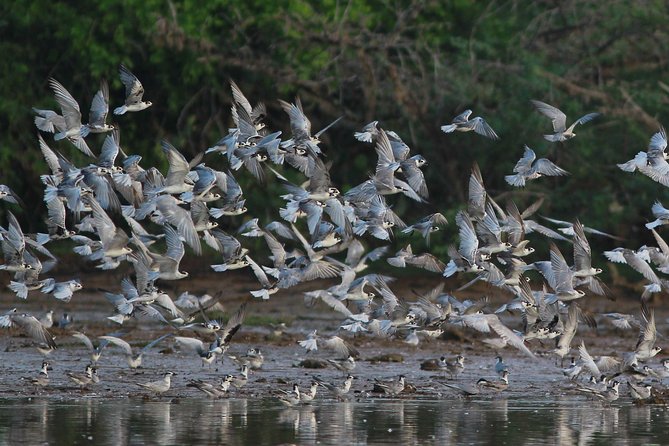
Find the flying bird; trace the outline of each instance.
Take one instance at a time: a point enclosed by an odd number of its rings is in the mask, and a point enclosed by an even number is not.
[[[536,159],[536,153],[525,144],[525,150],[523,155],[516,164],[513,170],[515,174],[505,176],[506,183],[516,187],[524,187],[527,181],[536,179],[542,176],[560,176],[569,175],[569,172],[559,167],[546,158]]]
[[[483,118],[479,117],[470,118],[472,111],[468,109],[454,118],[450,124],[442,126],[441,130],[446,133],[450,133],[454,131],[465,132],[473,131],[481,135],[494,140],[498,140],[499,137],[488,123]]]
[[[566,128],[566,115],[561,111],[558,108],[537,100],[531,100],[532,103],[539,112],[551,119],[553,127],[554,134],[544,135],[545,139],[551,142],[562,142],[570,139],[576,136],[576,135],[573,131],[577,124],[584,124],[592,120],[600,115],[599,113],[588,113],[572,123],[570,127]]]

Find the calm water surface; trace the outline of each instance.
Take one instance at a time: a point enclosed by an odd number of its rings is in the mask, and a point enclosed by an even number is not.
[[[272,400],[228,400],[214,401],[198,399],[158,400],[125,399],[109,400],[86,398],[65,401],[37,398],[0,400],[0,444],[82,444],[109,445],[171,444],[175,445],[196,444],[252,445],[294,443],[302,445],[317,444],[513,444],[603,444],[669,444],[669,410],[660,406],[637,407],[623,403],[609,407],[599,403],[573,399],[532,401],[510,400],[466,401],[456,400],[422,401],[377,400],[339,403],[325,401],[297,408],[286,408]]]

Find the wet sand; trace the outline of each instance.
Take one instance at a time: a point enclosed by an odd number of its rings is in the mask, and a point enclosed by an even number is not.
[[[173,350],[173,340],[168,339],[145,354],[142,368],[135,370],[129,368],[120,349],[108,346],[97,364],[101,381],[82,391],[67,378],[67,372],[81,373],[90,358],[83,344],[67,334],[75,329],[93,337],[121,330],[128,334],[122,336],[137,348],[171,330],[159,324],[130,321],[121,327],[105,318],[112,314],[111,308],[100,292],[89,292],[86,288],[65,305],[35,293],[21,303],[4,293],[1,308],[14,306],[37,315],[49,308],[54,308],[57,318],[64,310],[74,315],[75,322],[66,329],[52,329],[59,347],[48,356],[53,368],[48,387],[36,390],[26,379],[37,375],[43,357],[36,349],[33,342],[16,329],[4,330],[0,342],[3,362],[0,366],[0,395],[11,398],[37,395],[62,399],[88,397],[101,398],[121,398],[144,395],[156,398],[135,384],[160,379],[163,372],[169,370],[176,372],[171,388],[162,398],[205,396],[187,385],[192,378],[216,382],[226,373],[238,374],[235,364],[229,358],[205,368],[195,353]],[[398,339],[382,340],[365,334],[353,336],[345,332],[337,333],[358,348],[361,356],[353,373],[356,377],[352,389],[352,398],[367,397],[375,378],[392,379],[404,373],[410,386],[399,398],[453,398],[457,395],[440,382],[473,383],[481,377],[496,379],[494,365],[497,352],[482,342],[488,336],[471,330],[452,327],[439,339],[421,342],[416,348]],[[265,398],[273,396],[278,388],[289,390],[294,381],[307,388],[313,376],[334,382],[343,379],[343,373],[333,368],[308,369],[297,366],[305,358],[331,358],[336,355],[329,351],[307,352],[296,344],[316,327],[323,335],[333,334],[341,320],[336,313],[323,305],[307,308],[303,302],[301,289],[315,289],[313,282],[297,289],[277,293],[268,302],[251,301],[246,323],[233,339],[229,354],[243,354],[249,347],[260,347],[265,357],[263,369],[251,373],[247,387],[230,390],[230,397]],[[499,351],[510,370],[510,387],[503,393],[509,397],[546,398],[575,394],[574,398],[586,398],[572,390],[550,350],[554,347],[554,341],[530,341],[529,348],[538,356],[534,360],[509,347]],[[614,328],[600,316],[598,329],[592,329],[581,324],[572,345],[572,355],[578,355],[576,348],[583,338],[592,356],[613,355],[634,349],[638,333],[635,329],[623,332]],[[439,372],[420,370],[420,362],[444,355],[450,358],[462,353],[466,358],[464,374],[452,381]],[[598,312],[613,311],[639,313],[638,301],[620,297],[616,302],[587,296],[581,305],[586,309]],[[222,302],[228,315],[244,300],[250,283],[237,274],[232,281],[228,274]],[[181,290],[214,292],[221,287],[220,276],[208,276],[179,284],[169,293],[176,298]],[[409,278],[392,287],[399,294],[413,298],[412,290],[426,290],[435,283],[425,278]],[[110,275],[90,274],[83,277],[88,289],[110,287]],[[656,308],[656,317],[659,334],[666,333],[668,311]],[[389,354],[402,355],[403,362],[371,362],[372,358]],[[506,314],[501,319],[511,328],[521,328],[520,316]],[[287,327],[278,337],[269,323],[287,322]],[[507,297],[492,295],[489,308],[494,310]],[[471,296],[489,295],[489,289],[475,289],[464,294]],[[664,356],[661,352],[649,365],[656,368]],[[194,333],[183,331],[178,335],[198,337]]]

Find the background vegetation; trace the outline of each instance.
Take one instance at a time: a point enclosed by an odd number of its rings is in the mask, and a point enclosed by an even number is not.
[[[46,81],[51,75],[62,82],[80,102],[85,114],[102,77],[110,80],[112,107],[123,100],[123,89],[116,75],[119,62],[128,65],[142,81],[153,107],[146,112],[114,118],[122,130],[122,145],[127,152],[142,154],[145,165],[164,163],[158,141],[167,137],[189,157],[213,144],[231,125],[229,79],[234,79],[253,102],[264,100],[269,107],[269,126],[288,131],[288,120],[275,101],[300,95],[315,130],[342,114],[346,118],[327,134],[325,150],[333,164],[332,175],[343,191],[365,179],[376,158],[372,148],[354,140],[351,134],[371,120],[379,120],[384,128],[393,129],[430,162],[425,170],[431,192],[430,204],[404,208],[408,200],[400,200],[396,207],[408,221],[438,209],[449,216],[465,201],[467,178],[473,159],[479,162],[490,194],[512,197],[521,207],[541,195],[547,195],[541,214],[570,220],[578,215],[584,223],[628,238],[627,246],[635,247],[649,238],[642,225],[651,218],[650,207],[654,200],[666,198],[664,188],[647,178],[622,172],[614,165],[632,158],[666,119],[668,96],[669,46],[667,3],[660,1],[587,0],[569,1],[390,1],[212,1],[102,0],[95,2],[58,2],[35,0],[28,2],[0,2],[0,51],[6,62],[0,65],[0,181],[13,187],[33,209],[42,206],[39,175],[46,170],[38,148],[31,107],[56,107]],[[533,147],[540,156],[549,156],[573,174],[569,178],[545,179],[513,193],[503,180],[522,153],[523,143]],[[578,137],[564,145],[551,145],[542,138],[551,124],[531,108],[530,98],[558,105],[571,119],[596,110],[605,116],[577,130]],[[485,117],[502,138],[495,143],[473,134],[444,135],[438,127],[468,107]],[[265,206],[264,188],[247,175],[241,175],[253,215],[276,218]],[[60,149],[81,164],[86,160],[65,143]],[[32,212],[32,231],[42,227],[40,212]],[[223,168],[223,160],[207,160],[208,164]],[[95,151],[101,139],[90,142]]]

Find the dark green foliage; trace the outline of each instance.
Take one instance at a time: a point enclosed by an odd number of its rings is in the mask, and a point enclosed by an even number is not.
[[[112,108],[123,100],[123,90],[117,75],[118,64],[125,63],[141,79],[153,107],[146,112],[113,118],[121,126],[124,151],[143,155],[143,165],[165,166],[158,141],[166,137],[189,158],[218,140],[230,124],[228,79],[235,79],[253,103],[262,99],[268,104],[270,126],[288,131],[288,120],[275,101],[300,95],[316,130],[342,114],[347,118],[326,135],[325,152],[333,163],[332,176],[344,191],[365,179],[376,158],[372,149],[354,140],[351,133],[375,118],[386,128],[395,130],[431,163],[425,169],[431,192],[431,204],[417,207],[402,200],[396,207],[408,221],[438,209],[449,217],[465,202],[467,178],[473,159],[478,160],[490,193],[516,199],[521,209],[539,195],[548,194],[542,213],[562,219],[580,218],[586,224],[636,240],[648,238],[645,232],[635,232],[649,218],[652,201],[664,198],[664,188],[644,177],[623,173],[614,166],[643,149],[662,121],[667,100],[667,8],[664,2],[591,1],[421,1],[319,2],[297,1],[144,1],[52,2],[37,0],[29,2],[3,2],[0,6],[0,52],[6,61],[0,68],[0,162],[2,180],[35,206],[42,203],[38,175],[46,171],[38,147],[30,107],[55,108],[47,80],[51,75],[62,82],[79,101],[85,118],[91,99],[103,77],[110,81]],[[523,143],[556,161],[573,175],[531,183],[525,190],[512,192],[503,180],[522,153]],[[605,116],[576,130],[579,137],[563,145],[551,145],[541,138],[551,127],[547,119],[534,112],[528,100],[535,98],[557,105],[573,120],[590,111],[601,111]],[[495,143],[473,134],[443,134],[438,128],[467,107],[484,116],[503,139]],[[252,212],[263,219],[264,188],[247,175],[240,175]],[[67,143],[56,144],[48,134],[46,140],[80,165],[86,160]],[[89,144],[97,152],[103,138],[93,134]],[[224,160],[210,157],[205,162],[224,169]],[[34,212],[31,231],[43,225]]]

